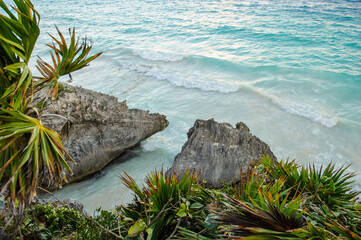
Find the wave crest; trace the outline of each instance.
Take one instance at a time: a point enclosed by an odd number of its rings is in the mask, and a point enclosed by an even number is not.
[[[239,84],[232,83],[225,81],[221,81],[209,78],[201,74],[195,72],[186,74],[186,73],[173,72],[169,72],[160,68],[156,65],[136,64],[123,63],[122,66],[123,68],[143,73],[147,76],[153,77],[159,80],[165,80],[169,82],[173,85],[179,87],[190,88],[194,88],[199,89],[203,91],[214,91],[218,92],[223,93],[237,92],[240,88]]]
[[[331,117],[325,116],[315,111],[311,106],[304,104],[293,103],[282,101],[279,99],[275,97],[271,97],[271,101],[282,109],[291,114],[297,115],[302,117],[307,118],[315,122],[317,122],[329,128],[336,126],[339,120],[335,117]]]
[[[183,60],[184,56],[178,54],[163,52],[147,50],[143,50],[135,49],[131,52],[133,52],[133,55],[139,56],[144,59],[153,61],[157,61],[174,62]]]

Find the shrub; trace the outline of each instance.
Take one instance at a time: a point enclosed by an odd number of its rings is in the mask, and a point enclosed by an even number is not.
[[[224,233],[234,236],[250,236],[244,239],[307,239],[311,236],[318,236],[311,239],[338,239],[342,238],[353,239],[360,239],[361,229],[360,221],[361,217],[360,210],[360,205],[357,201],[358,192],[354,192],[351,188],[353,173],[347,173],[347,167],[336,168],[331,164],[327,165],[325,169],[321,168],[317,170],[315,166],[303,167],[297,165],[295,161],[281,161],[275,164],[269,157],[264,157],[258,165],[246,176],[242,179],[240,185],[225,188],[227,193],[234,197],[225,196],[223,207],[214,208],[215,213],[220,219],[219,223],[222,227]]]
[[[42,98],[47,98],[50,93],[53,99],[57,97],[59,85],[58,80],[60,76],[66,75],[83,68],[91,61],[100,55],[101,53],[88,57],[91,47],[86,40],[80,42],[75,37],[75,30],[69,31],[70,37],[70,43],[66,42],[62,34],[57,28],[60,41],[52,35],[53,44],[49,46],[51,50],[52,64],[46,63],[39,57],[37,68],[43,76],[35,79],[28,64],[40,32],[39,25],[40,17],[30,0],[13,0],[13,11],[8,8],[4,1],[0,0],[0,8],[4,14],[0,14],[0,129],[0,187],[8,202],[8,207],[18,208],[20,214],[26,204],[30,203],[36,194],[38,185],[45,179],[51,184],[61,186],[64,179],[64,171],[71,172],[67,162],[72,160],[62,145],[59,135],[54,131],[43,126],[38,112],[34,107],[33,97],[40,91],[44,90],[48,93]],[[43,174],[46,169],[47,174]]]
[[[162,171],[150,174],[146,179],[146,186],[140,188],[136,182],[130,176],[126,174],[122,178],[123,183],[135,193],[135,202],[127,206],[122,206],[119,208],[122,214],[130,222],[126,222],[129,229],[127,237],[135,237],[142,236],[148,239],[163,239],[172,238],[178,235],[180,227],[185,227],[193,231],[202,231],[205,236],[215,236],[214,228],[209,226],[206,221],[209,213],[207,206],[212,201],[216,199],[213,194],[196,183],[197,179],[192,173],[188,172],[181,176],[174,175],[173,177],[167,176]]]

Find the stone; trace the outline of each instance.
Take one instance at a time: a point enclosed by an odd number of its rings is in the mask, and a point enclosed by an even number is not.
[[[77,199],[67,198],[63,200],[64,205],[68,207],[69,209],[73,209],[77,211],[83,215],[83,216],[87,216],[87,214],[85,210],[84,209],[84,204]]]
[[[120,103],[116,97],[77,87],[69,87],[71,91],[62,92],[57,100],[53,101],[48,100],[44,109],[41,113],[41,119],[43,125],[56,131],[62,136],[62,141],[65,148],[77,164],[69,163],[73,175],[67,174],[67,181],[70,183],[81,179],[102,169],[114,159],[126,151],[136,146],[143,140],[164,129],[168,126],[168,122],[165,116],[157,113],[153,114],[139,109],[129,109],[125,101]]]
[[[205,187],[214,188],[221,188],[226,183],[232,184],[240,181],[241,169],[244,174],[251,168],[253,163],[260,160],[265,155],[269,155],[274,161],[278,161],[267,144],[263,142],[257,137],[252,135],[248,127],[243,122],[237,123],[236,128],[227,123],[219,123],[211,119],[209,120],[196,120],[195,125],[188,131],[188,140],[184,145],[181,152],[175,157],[174,162],[171,168],[167,173],[173,175],[175,170],[180,177],[188,170],[194,171],[198,175],[198,181],[201,182],[205,181]]]

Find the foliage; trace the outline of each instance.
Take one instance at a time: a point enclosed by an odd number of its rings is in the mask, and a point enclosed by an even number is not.
[[[23,113],[27,111],[29,100],[28,98],[33,89],[32,83],[33,79],[31,72],[27,64],[28,64],[37,39],[40,33],[39,24],[40,16],[35,10],[30,1],[14,0],[15,6],[13,7],[18,16],[15,16],[6,5],[3,0],[0,0],[0,7],[8,16],[0,14],[0,22],[2,27],[0,29],[0,81],[0,97],[1,108],[10,108],[15,111],[17,110]]]
[[[125,218],[130,220],[126,223],[129,227],[128,237],[136,237],[141,236],[147,239],[162,239],[171,238],[177,236],[179,227],[186,227],[193,231],[202,231],[205,236],[216,236],[214,225],[210,224],[207,218],[210,214],[208,210],[207,205],[216,199],[216,196],[196,183],[197,179],[192,173],[187,172],[182,176],[169,176],[162,172],[155,172],[149,175],[146,180],[146,186],[142,188],[128,175],[122,176],[122,180],[125,185],[135,193],[135,202],[126,207],[121,205],[120,210]]]
[[[44,240],[57,239],[98,239],[100,240],[119,239],[103,229],[105,228],[112,229],[115,235],[120,231],[120,215],[114,212],[97,209],[95,214],[93,217],[83,216],[78,212],[72,209],[69,209],[65,207],[57,207],[49,204],[47,205],[37,205],[33,208],[27,208],[27,214],[21,225],[21,231],[23,239],[40,239]],[[99,225],[104,227],[100,228]]]
[[[69,34],[71,39],[69,47],[64,37],[58,28],[56,28],[59,36],[60,40],[57,40],[54,36],[50,35],[52,39],[56,42],[51,45],[47,45],[53,50],[51,54],[53,66],[49,64],[43,60],[39,57],[37,60],[37,68],[42,75],[42,77],[38,77],[39,81],[37,82],[37,86],[48,86],[51,90],[50,92],[55,99],[58,94],[59,88],[58,77],[69,74],[71,80],[72,78],[70,73],[81,69],[87,66],[89,62],[90,62],[102,54],[99,53],[90,57],[87,57],[92,47],[92,46],[87,44],[87,40],[85,38],[82,43],[83,44],[79,44],[79,37],[76,41],[75,34],[75,28],[72,32],[69,28]]]
[[[0,114],[0,119],[3,123],[0,128],[0,135],[2,139],[0,142],[0,149],[2,149],[2,153],[0,156],[1,167],[0,172],[0,179],[6,180],[1,188],[5,189],[9,186],[12,199],[19,199],[24,203],[26,199],[31,200],[36,194],[36,189],[39,180],[40,170],[46,168],[48,172],[47,177],[50,182],[56,182],[61,186],[62,182],[63,167],[70,172],[71,171],[66,161],[71,158],[66,152],[61,143],[60,138],[57,133],[41,125],[39,121],[20,112],[1,109],[4,114]],[[28,134],[30,137],[23,137]]]
[[[219,190],[207,190],[197,183],[197,177],[188,172],[181,176],[169,176],[161,171],[150,174],[145,181],[145,186],[141,187],[127,174],[122,177],[123,183],[135,193],[135,201],[127,206],[121,206],[114,212],[101,210],[93,217],[86,217],[73,210],[48,206],[38,206],[29,210],[21,225],[22,239],[51,239],[55,238],[78,239],[170,239],[174,238],[203,240],[220,238],[261,239],[361,239],[361,204],[357,202],[358,192],[352,191],[351,184],[355,174],[346,172],[348,167],[337,168],[332,164],[317,169],[314,165],[300,166],[294,161],[285,161],[275,162],[268,157],[264,157],[247,176],[241,176],[240,184]],[[66,171],[71,171],[68,165],[71,158],[66,152],[57,133],[43,126],[36,106],[44,106],[49,96],[56,99],[62,86],[58,81],[61,76],[68,75],[85,67],[102,53],[89,56],[92,47],[85,39],[81,41],[75,37],[75,30],[69,30],[69,43],[57,27],[58,38],[50,35],[54,43],[47,45],[51,50],[51,64],[38,57],[37,68],[42,76],[34,78],[28,64],[40,32],[39,25],[40,17],[30,0],[13,0],[14,5],[12,10],[1,0],[0,7],[4,14],[0,14],[0,183],[1,191],[8,203],[7,207],[12,206],[22,210],[35,197],[38,185],[44,183],[44,175],[49,184],[62,185]],[[47,92],[35,103],[32,98],[41,91]],[[5,215],[0,214],[0,223],[6,226]]]
[[[65,171],[71,172],[67,162],[72,160],[63,147],[59,135],[54,131],[43,126],[38,111],[33,107],[37,105],[33,101],[35,94],[44,89],[52,94],[53,100],[57,97],[59,86],[58,81],[59,77],[81,69],[101,54],[88,57],[91,47],[85,39],[81,43],[75,37],[75,30],[70,31],[70,45],[66,41],[58,28],[59,40],[52,36],[54,43],[48,46],[52,49],[51,55],[53,66],[47,63],[39,58],[37,67],[43,76],[36,80],[33,76],[28,64],[40,32],[39,25],[40,17],[30,0],[13,0],[14,5],[11,10],[3,0],[0,0],[0,7],[4,14],[0,14],[0,129],[0,185],[2,193],[8,198],[12,200],[12,206],[18,206],[20,211],[24,205],[29,203],[36,194],[37,186],[45,182],[42,177],[46,176],[48,183],[61,187]],[[43,102],[49,96],[45,94],[39,102]]]
[[[228,206],[228,210],[214,209],[219,219],[219,224],[226,225],[236,225],[237,227],[231,230],[236,234],[242,236],[246,236],[250,234],[252,228],[259,228],[282,232],[287,232],[287,231],[303,227],[305,222],[302,217],[302,213],[299,209],[300,202],[296,200],[289,203],[283,207],[268,200],[266,200],[267,209],[265,210],[259,208],[245,202],[239,201],[231,197],[227,196],[225,200]],[[229,231],[228,227],[225,231]],[[286,199],[282,202],[285,203]]]
[[[98,208],[95,213],[93,217],[86,217],[86,225],[84,225],[71,235],[70,239],[75,239],[73,240],[82,239],[97,239],[101,240],[120,239],[115,236],[121,236],[123,232],[127,232],[127,230],[122,222],[122,219],[120,215],[117,211],[109,211]],[[113,233],[113,235],[109,233],[109,231]]]
[[[225,201],[226,203],[223,208],[214,208],[215,213],[220,219],[219,224],[223,225],[223,231],[233,236],[249,236],[244,239],[307,239],[314,237],[311,239],[359,239],[361,232],[359,204],[358,205],[356,196],[360,193],[352,191],[350,178],[354,177],[354,173],[346,173],[347,167],[337,169],[330,163],[325,169],[321,168],[317,170],[315,166],[303,167],[297,165],[295,161],[284,161],[276,162],[265,156],[247,176],[243,176],[239,185],[225,188],[225,192],[234,197],[226,196]]]
[[[205,189],[198,184],[195,177],[188,172],[184,175],[171,177],[159,172],[152,173],[146,179],[144,187],[140,187],[127,173],[122,178],[125,185],[135,193],[135,201],[127,206],[120,206],[122,230],[120,236],[126,239],[195,239],[199,240],[220,239],[330,239],[360,239],[360,204],[356,204],[356,198],[344,200],[343,209],[344,213],[338,208],[337,212],[330,209],[326,203],[322,201],[321,197],[315,198],[315,194],[310,194],[305,181],[309,181],[310,177],[314,178],[314,169],[308,170],[303,173],[306,177],[296,180],[297,184],[290,187],[290,180],[284,175],[274,178],[268,168],[269,164],[267,156],[250,172],[244,177],[238,185],[228,186],[224,189],[216,190]],[[338,175],[338,179],[345,180],[345,169],[335,169],[329,166],[326,172],[330,178],[335,179],[334,173]],[[348,199],[341,194],[352,194],[335,189],[333,190],[340,193],[339,199]],[[340,186],[336,180],[334,186],[349,187],[350,181],[344,181],[348,184]],[[280,161],[280,167],[284,168],[289,162]],[[316,172],[324,175],[323,170]],[[295,165],[289,165],[292,169]]]
[[[348,167],[344,167],[337,169],[330,162],[324,170],[322,165],[319,169],[316,169],[315,165],[310,165],[307,167],[297,165],[295,161],[283,161],[274,164],[270,158],[265,157],[262,161],[262,165],[267,173],[272,179],[285,178],[286,180],[286,187],[291,188],[296,188],[309,195],[313,200],[314,203],[325,204],[332,210],[346,206],[358,195],[358,192],[352,191],[351,185],[354,181],[349,180],[356,175],[353,173],[346,173]]]
[[[127,206],[119,206],[117,210],[109,211],[98,209],[96,214],[92,217],[85,217],[72,210],[47,206],[39,206],[30,211],[22,226],[22,231],[25,239],[50,239],[54,238],[73,239],[173,239],[192,239],[199,240],[222,239],[244,239],[248,240],[257,239],[298,240],[334,240],[339,239],[360,240],[361,226],[361,204],[357,202],[355,198],[343,203],[343,208],[332,209],[320,198],[315,198],[315,194],[310,194],[308,189],[302,186],[309,186],[304,181],[308,181],[314,170],[309,170],[302,179],[296,179],[297,185],[289,187],[291,181],[285,177],[273,178],[268,158],[264,158],[247,175],[243,176],[241,182],[237,185],[228,185],[225,189],[212,190],[203,188],[197,181],[196,176],[188,172],[182,176],[164,174],[162,171],[149,174],[145,181],[145,185],[141,187],[126,172],[122,179],[123,183],[134,192],[135,200]],[[290,170],[294,167],[293,163],[281,161],[279,168]],[[329,177],[335,179],[333,175],[343,171],[343,169],[334,169]],[[344,172],[338,179],[344,179]],[[338,199],[347,199],[340,195]],[[299,172],[303,167],[297,167]]]
[[[34,209],[29,210],[27,216],[24,221],[22,225],[22,233],[26,238],[39,239],[53,239],[55,236],[60,237],[67,236],[76,231],[77,231],[87,225],[87,220],[78,212],[72,209],[54,207],[49,204],[45,206],[39,205],[35,206]]]

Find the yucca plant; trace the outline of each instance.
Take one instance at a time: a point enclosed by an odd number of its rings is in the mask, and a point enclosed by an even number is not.
[[[71,173],[67,161],[72,159],[67,153],[61,144],[60,138],[57,133],[41,125],[39,121],[34,118],[28,116],[17,111],[13,111],[2,109],[0,112],[0,119],[3,123],[0,128],[0,137],[1,135],[0,147],[1,151],[0,158],[1,167],[0,172],[0,179],[3,180],[2,191],[10,190],[12,200],[18,199],[24,204],[35,196],[37,187],[42,174],[41,170],[46,169],[48,174],[46,176],[49,183],[55,183],[61,187],[64,174],[64,169]]]
[[[257,200],[249,201],[255,205],[263,198],[251,193],[258,191],[262,192],[264,188],[278,190],[270,192],[266,195],[274,198],[274,193],[278,191],[281,198],[283,193],[287,192],[287,196],[296,196],[297,194],[303,198],[305,207],[304,215],[307,220],[316,226],[326,228],[336,236],[341,232],[346,233],[350,232],[356,235],[359,233],[361,216],[356,203],[358,192],[353,192],[351,188],[353,173],[346,173],[347,167],[344,167],[336,169],[334,165],[330,164],[323,168],[316,169],[314,165],[306,167],[299,166],[295,161],[281,161],[275,164],[271,159],[265,157],[255,169],[259,169],[259,174],[262,178],[253,176],[247,179],[245,187],[241,186],[242,194],[237,195],[241,199],[247,201],[246,194]],[[258,207],[263,207],[259,204]],[[280,179],[282,183],[280,186]]]
[[[351,183],[355,182],[351,180],[355,175],[355,173],[347,172],[348,167],[341,167],[337,169],[334,164],[328,164],[324,170],[322,166],[318,169],[313,165],[309,165],[308,167],[298,166],[295,161],[281,161],[275,164],[268,157],[264,157],[261,162],[268,175],[273,179],[277,179],[282,178],[286,179],[285,186],[289,188],[297,189],[309,195],[312,202],[320,204],[326,204],[328,208],[333,210],[347,206],[351,202],[358,196],[359,192],[352,191]]]
[[[282,177],[273,181],[269,181],[268,175],[264,172],[257,170],[258,167],[254,168],[245,175],[243,173],[241,176],[240,182],[229,189],[229,190],[225,192],[239,200],[250,203],[257,207],[262,208],[268,208],[264,196],[272,201],[278,202],[281,201],[290,194],[290,188],[285,189],[285,184],[286,180]]]
[[[35,10],[31,2],[22,0],[14,0],[15,6],[13,6],[17,16],[7,7],[3,0],[0,0],[0,7],[8,16],[1,14],[0,15],[0,77],[1,81],[0,90],[1,97],[0,98],[1,107],[9,108],[23,112],[27,111],[29,102],[28,95],[33,89],[32,84],[33,80],[31,72],[27,65],[29,61],[40,31],[38,26],[40,18],[39,14]]]
[[[247,174],[241,176],[241,180],[239,184],[223,189],[233,197],[226,195],[222,204],[212,208],[219,219],[219,223],[225,234],[229,234],[233,237],[239,236],[242,237],[249,236],[244,239],[306,239],[314,233],[319,233],[320,237],[315,239],[329,239],[324,236],[332,236],[336,239],[336,235],[333,234],[331,230],[326,232],[322,230],[326,225],[322,223],[322,214],[315,213],[314,208],[318,206],[312,202],[321,203],[326,206],[322,201],[318,195],[312,195],[302,182],[312,178],[316,178],[315,175],[310,174],[308,169],[304,168],[299,170],[300,167],[293,161],[282,161],[275,166],[273,161],[266,157]],[[304,228],[307,221],[313,222],[308,229]],[[326,173],[329,173],[331,168],[327,168]],[[316,196],[320,199],[317,200],[313,199]],[[311,179],[310,185],[314,186]],[[313,168],[311,173],[315,172]]]
[[[215,214],[219,219],[218,223],[222,225],[231,225],[231,228],[224,228],[228,231],[237,236],[245,236],[252,235],[252,231],[254,228],[265,229],[280,232],[285,232],[303,227],[305,223],[305,220],[303,216],[302,201],[299,197],[289,200],[286,197],[281,204],[277,199],[274,198],[266,193],[259,192],[263,195],[263,200],[262,208],[254,206],[254,205],[248,202],[241,201],[226,195],[225,200],[224,198],[226,208],[220,208],[214,207],[212,208]]]
[[[60,40],[51,35],[50,36],[54,41],[52,45],[46,45],[51,48],[52,65],[46,62],[39,57],[38,56],[37,63],[37,68],[42,75],[42,77],[38,77],[37,87],[41,86],[41,87],[45,86],[49,89],[51,94],[53,98],[56,98],[58,94],[59,85],[58,81],[59,77],[68,74],[72,81],[71,73],[75,71],[79,70],[87,66],[89,62],[90,62],[102,54],[100,53],[96,54],[92,56],[88,57],[89,53],[91,50],[92,46],[87,43],[87,39],[84,39],[80,45],[79,40],[75,38],[75,29],[69,29],[70,43],[68,45],[63,35],[56,26]]]
[[[82,68],[99,55],[87,57],[91,48],[85,41],[80,44],[75,39],[75,31],[72,32],[69,48],[59,30],[60,41],[52,37],[55,42],[59,43],[57,48],[54,44],[50,46],[54,51],[52,55],[54,67],[41,60],[38,61],[38,68],[43,75],[37,82],[34,78],[28,64],[40,32],[39,25],[40,17],[30,0],[13,0],[14,5],[11,10],[4,2],[0,0],[0,8],[4,14],[0,14],[0,140],[0,187],[7,200],[11,199],[12,206],[23,206],[29,203],[36,194],[39,184],[44,183],[44,176],[49,183],[60,187],[65,176],[64,170],[71,172],[68,163],[71,159],[62,145],[60,137],[56,132],[43,126],[41,122],[41,116],[34,107],[33,96],[43,88],[50,88],[50,92],[56,97],[59,77]]]
[[[148,239],[165,239],[174,237],[178,232],[178,227],[187,226],[193,230],[198,230],[200,231],[204,229],[204,223],[207,216],[207,204],[213,200],[212,194],[198,185],[196,176],[189,172],[187,172],[182,176],[175,175],[171,177],[164,174],[162,170],[159,172],[154,172],[148,175],[145,180],[146,186],[141,188],[130,176],[126,174],[121,177],[124,184],[133,191],[136,197],[135,202],[126,207],[121,205],[120,210],[125,217],[132,219],[132,224],[129,228],[128,236],[133,237],[142,235]]]

